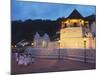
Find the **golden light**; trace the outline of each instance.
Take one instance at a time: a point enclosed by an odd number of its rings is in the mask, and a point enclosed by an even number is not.
[[[15,47],[16,49],[16,44]]]
[[[60,40],[57,42],[60,43]]]
[[[35,43],[31,43],[32,47],[34,44]]]
[[[85,36],[83,40],[86,41],[86,40]]]
[[[90,23],[87,21],[85,21],[85,23]]]

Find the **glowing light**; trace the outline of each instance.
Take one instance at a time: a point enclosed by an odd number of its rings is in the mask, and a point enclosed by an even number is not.
[[[31,43],[32,47],[34,44],[35,43]]]
[[[16,44],[15,47],[16,49]]]
[[[86,38],[84,38],[84,41],[86,41]]]

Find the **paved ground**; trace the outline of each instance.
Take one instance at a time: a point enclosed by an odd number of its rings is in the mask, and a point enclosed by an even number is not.
[[[40,59],[39,58],[34,60],[36,61],[34,63],[27,66],[19,65],[13,60],[12,61],[12,66],[11,64],[12,70],[12,75],[18,74],[29,73],[35,73],[39,72],[37,73],[44,72],[50,72],[53,71],[51,72],[60,71],[68,71],[72,70],[70,71],[76,70],[80,70],[91,69],[95,69],[95,64],[86,63],[82,62],[69,60],[65,60],[51,59],[42,59],[44,58]]]

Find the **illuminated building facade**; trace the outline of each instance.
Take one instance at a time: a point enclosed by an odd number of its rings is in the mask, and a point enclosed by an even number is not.
[[[86,48],[88,49],[93,48],[91,49],[95,49],[95,44],[96,40],[95,42],[95,37],[93,37],[93,35],[89,27],[90,22],[88,21],[90,20],[85,19],[76,9],[74,10],[73,11],[67,18],[63,19],[61,23],[60,38],[60,48],[66,48],[79,49],[83,49],[84,47],[84,37],[86,40]],[[92,23],[91,25],[95,25],[94,26],[96,25]]]

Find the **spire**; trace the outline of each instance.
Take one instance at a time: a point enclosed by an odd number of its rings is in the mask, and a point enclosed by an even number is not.
[[[40,37],[39,33],[37,31],[34,37],[34,39],[39,39]]]
[[[42,38],[49,41],[50,39],[48,34],[46,32]]]

